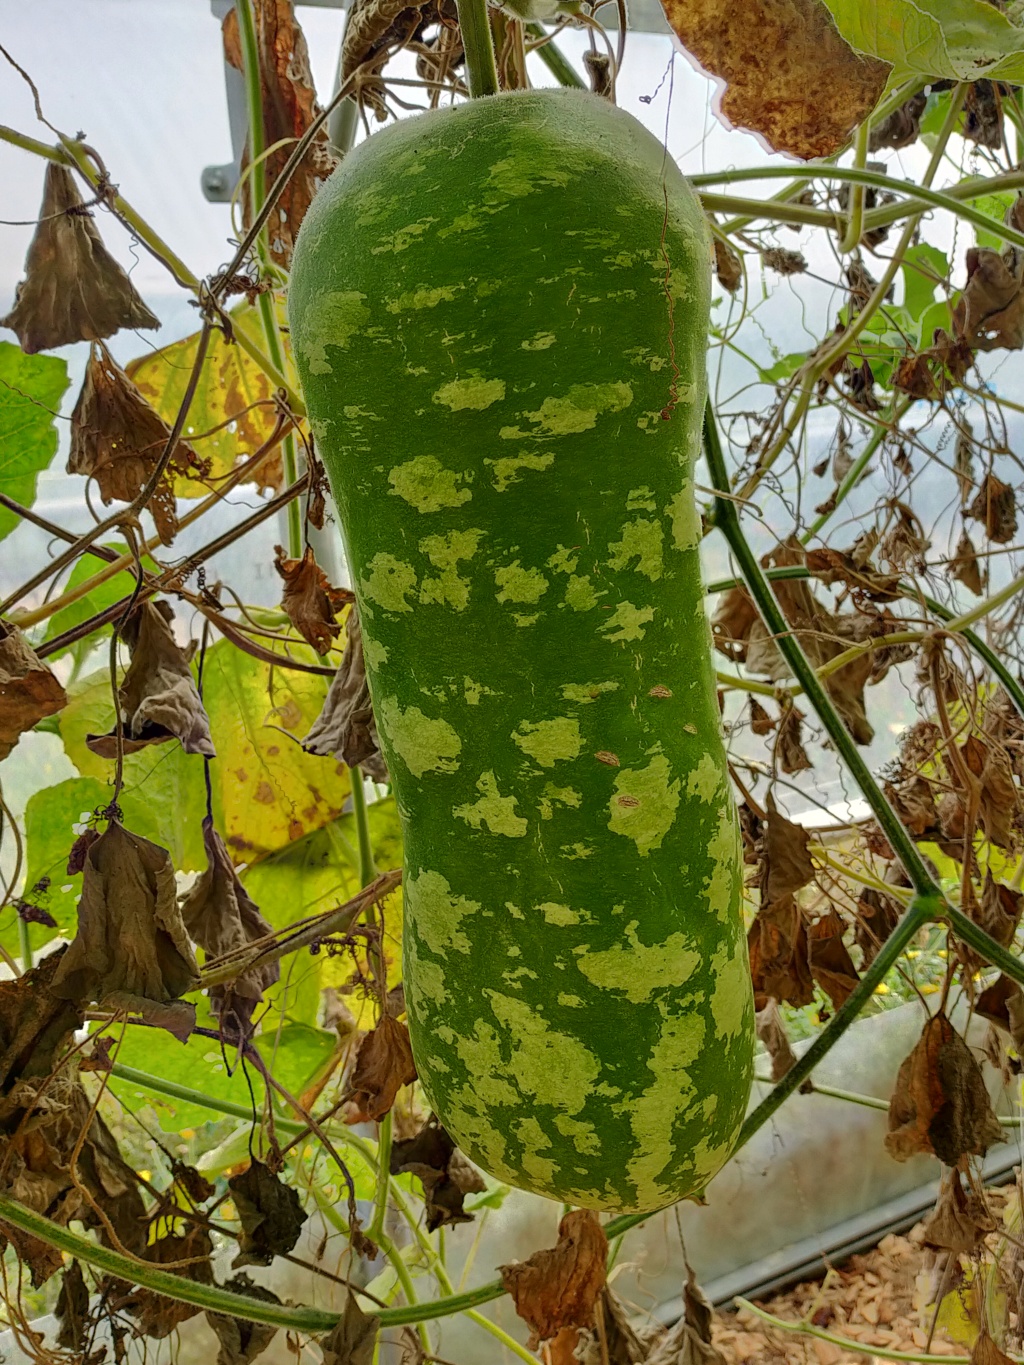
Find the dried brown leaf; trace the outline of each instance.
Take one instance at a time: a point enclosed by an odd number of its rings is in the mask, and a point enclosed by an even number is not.
[[[975,349],[990,350],[999,348],[1020,349],[1024,344],[1024,253],[1011,245],[1002,255],[993,249],[984,247],[969,248],[966,253],[967,283],[954,311],[954,320],[958,337]]]
[[[647,1358],[647,1347],[631,1326],[624,1308],[607,1284],[603,1289],[595,1311],[595,1326],[589,1329],[563,1328],[546,1346],[545,1353],[550,1365],[641,1365]]]
[[[811,769],[812,765],[803,743],[802,732],[803,712],[791,703],[781,714],[776,745],[776,751],[782,771],[788,776]]]
[[[387,767],[380,749],[377,729],[368,687],[357,606],[353,603],[345,620],[346,642],[341,663],[328,691],[322,710],[302,743],[306,752],[335,759],[351,766],[357,765],[376,782],[389,782]]]
[[[967,508],[974,486],[974,452],[973,431],[969,423],[964,422],[958,430],[954,452],[954,469],[959,491],[961,508]]]
[[[995,1225],[983,1198],[973,1191],[964,1189],[959,1171],[951,1170],[943,1179],[935,1208],[922,1225],[923,1240],[928,1244],[951,1251],[955,1254],[971,1254],[977,1249],[987,1234],[994,1230]]]
[[[349,1123],[379,1120],[391,1109],[398,1091],[404,1085],[410,1084],[417,1078],[407,1025],[385,1013],[376,1026],[362,1039],[349,1083],[350,1096],[354,1105],[354,1112],[348,1119]]]
[[[983,1327],[980,1332],[972,1348],[970,1358],[970,1365],[1015,1365],[1014,1358],[1004,1353],[991,1337],[987,1329]]]
[[[312,548],[307,546],[301,559],[289,559],[282,545],[276,547],[275,569],[284,582],[284,588],[281,607],[293,625],[310,645],[322,656],[329,651],[342,628],[335,618],[335,610],[351,600],[352,594],[346,590],[333,588],[317,562]]]
[[[769,998],[763,1008],[755,1014],[755,1023],[757,1038],[766,1048],[771,1064],[771,1079],[774,1084],[783,1078],[796,1062],[796,1056],[789,1041],[777,1002],[774,998]]]
[[[1001,973],[996,981],[979,995],[975,1003],[975,1009],[978,1014],[1000,1028],[1010,1036],[1018,1055],[1024,1056],[1024,994],[1019,985]]]
[[[968,909],[969,917],[1003,948],[1009,947],[1012,943],[1024,911],[1024,895],[1008,886],[996,882],[989,869],[986,873],[981,900],[975,899]],[[969,959],[976,969],[982,960],[971,952]]]
[[[267,191],[275,186],[297,142],[320,112],[310,67],[307,45],[290,0],[255,0],[254,13],[262,89],[264,146],[271,149],[265,159]],[[336,166],[326,127],[319,131],[279,199],[267,227],[271,255],[278,264],[289,267],[295,238],[316,191]],[[239,71],[244,71],[236,11],[233,7],[227,11],[222,30],[225,60]],[[249,180],[243,181],[243,215],[246,228],[252,222]],[[248,162],[248,154],[243,161],[243,171]]]
[[[294,1248],[306,1219],[297,1191],[285,1183],[262,1162],[253,1159],[245,1171],[230,1178],[228,1185],[235,1203],[242,1228],[238,1252],[231,1265],[235,1269],[248,1265],[270,1265],[276,1255],[289,1253]]]
[[[713,1308],[696,1282],[693,1270],[687,1265],[688,1280],[684,1288],[684,1315],[656,1344],[648,1357],[647,1365],[727,1365],[726,1358],[712,1343]]]
[[[729,125],[749,129],[762,135],[773,149],[804,158],[827,156],[838,150],[874,105],[886,83],[889,67],[885,63],[855,54],[838,33],[824,5],[815,0],[737,0],[725,7],[713,0],[662,0],[666,16],[677,37],[707,72],[724,80],[728,86],[720,96],[719,114]]]
[[[247,1365],[261,1354],[272,1343],[278,1329],[269,1324],[208,1312],[206,1317],[220,1344],[216,1365]],[[225,1283],[225,1288],[264,1302],[281,1304],[280,1298],[264,1286],[254,1283],[246,1274],[237,1274]]]
[[[889,500],[888,507],[895,517],[879,546],[879,556],[899,572],[908,571],[923,572],[925,565],[924,558],[930,542],[915,512],[904,502],[895,498]]]
[[[127,830],[114,819],[87,852],[78,911],[78,930],[53,979],[52,990],[58,997],[80,1004],[94,1002],[108,1009],[135,1011],[184,1040],[195,1025],[195,1007],[178,997],[198,984],[198,968],[177,907],[174,873],[167,851]]]
[[[809,929],[808,936],[810,969],[813,978],[829,997],[835,1010],[841,1008],[858,983],[859,977],[844,941],[846,926],[839,914],[833,909],[818,919]]]
[[[814,1001],[814,991],[809,964],[809,948],[804,913],[793,896],[786,896],[760,909],[748,933],[748,948],[756,1009],[763,1009],[769,998],[773,997],[799,1008]]]
[[[169,624],[173,619],[169,604],[164,601],[140,603],[121,631],[130,651],[130,663],[118,692],[122,715],[124,752],[131,753],[150,745],[178,739],[185,751],[215,758],[209,722],[189,666],[189,656],[178,646]],[[107,734],[86,736],[86,745],[100,757],[115,759],[117,754],[116,731]]]
[[[358,71],[363,80],[356,94],[360,105],[373,112],[378,121],[384,121],[388,113],[379,82],[371,78],[379,75],[394,49],[411,41],[422,26],[424,11],[430,10],[432,18],[436,7],[424,0],[353,0],[344,34],[340,66],[340,81],[346,80]]]
[[[729,243],[715,236],[714,243],[714,258],[716,278],[723,288],[732,294],[738,290],[743,280],[743,263],[741,257]]]
[[[910,145],[917,140],[920,132],[920,121],[927,103],[927,95],[922,92],[913,96],[884,119],[877,123],[872,124],[869,136],[869,151],[874,152],[886,147],[897,149]]]
[[[864,560],[859,560],[855,555],[856,546],[850,551],[840,551],[824,548],[807,551],[806,565],[809,572],[826,585],[843,584],[870,600],[881,602],[894,602],[901,596],[899,574],[882,574]]]
[[[961,535],[957,545],[955,554],[949,563],[948,570],[951,576],[969,589],[975,596],[981,596],[985,593],[988,577],[987,572],[983,572],[978,559],[975,546],[965,530]]]
[[[810,839],[808,831],[789,820],[778,811],[773,796],[769,793],[766,803],[766,820],[761,852],[761,865],[759,869],[759,882],[763,904],[770,904],[800,890],[810,882],[814,875],[814,866],[808,850]]]
[[[146,1260],[157,1265],[188,1261],[192,1263],[174,1266],[175,1273],[201,1284],[213,1284],[214,1276],[211,1260],[213,1249],[212,1239],[208,1230],[200,1225],[190,1225],[183,1235],[170,1234],[159,1238],[146,1249]],[[137,1331],[146,1338],[163,1339],[201,1311],[198,1307],[140,1287],[130,1294],[122,1306],[136,1319]]]
[[[1012,541],[1016,535],[1017,525],[1015,494],[1013,487],[1001,481],[994,473],[990,472],[983,481],[979,490],[967,513],[972,518],[984,524],[987,537],[995,543],[1002,544]]]
[[[897,902],[872,888],[863,888],[860,893],[857,909],[857,925],[855,935],[855,943],[862,951],[862,965],[865,970],[870,966],[882,945],[895,927],[900,917],[900,908]]]
[[[588,1328],[593,1325],[595,1306],[606,1282],[607,1239],[596,1216],[587,1210],[573,1210],[561,1218],[557,1246],[536,1252],[524,1262],[517,1262],[499,1267],[503,1286],[512,1298],[517,1313],[531,1329],[529,1348],[535,1350],[540,1342],[555,1336],[561,1328],[571,1326]]]
[[[180,902],[182,920],[190,938],[212,958],[242,950],[273,933],[273,929],[248,895],[236,872],[229,853],[211,818],[203,819],[203,836],[208,866]],[[222,1036],[231,1044],[241,1043],[253,1034],[252,1014],[268,989],[281,978],[279,962],[271,962],[244,972],[229,983],[215,986],[209,992],[212,1010],[220,1022]]]
[[[486,1185],[478,1172],[458,1151],[450,1137],[435,1116],[431,1115],[421,1130],[412,1137],[393,1142],[390,1169],[392,1174],[411,1173],[421,1181],[426,1208],[426,1222],[429,1233],[444,1225],[472,1221],[472,1215],[464,1211],[463,1202],[466,1194],[484,1192]]]
[[[940,1012],[928,1020],[917,1045],[900,1066],[889,1109],[886,1148],[895,1159],[901,1162],[918,1153],[932,1153],[949,1166],[955,1166],[964,1155],[984,1156],[991,1144],[1002,1141],[1002,1129],[992,1109],[982,1073],[966,1042],[953,1028],[945,1014]]]
[[[166,447],[172,430],[150,405],[133,382],[115,362],[101,343],[92,345],[83,385],[71,418],[71,441],[66,472],[94,478],[105,506],[114,501],[131,502],[147,483]],[[210,468],[186,441],[177,441],[164,474],[147,504],[163,544],[171,545],[177,530],[174,477],[203,478]]]
[[[15,627],[0,622],[0,760],[6,757],[18,742],[20,735],[30,730],[40,720],[62,709],[68,701],[65,690],[51,670],[40,660],[21,632]]]
[[[784,248],[773,247],[761,250],[761,257],[765,266],[784,276],[806,272],[808,263],[802,253]]]
[[[83,1277],[80,1261],[72,1260],[63,1274],[59,1293],[54,1311],[60,1325],[57,1336],[57,1344],[67,1350],[82,1354],[85,1350],[87,1342],[90,1294]]]
[[[31,354],[80,341],[97,341],[125,328],[159,329],[160,323],[141,298],[126,273],[105,248],[89,211],[85,209],[70,168],[52,161],[47,163],[39,220],[25,259],[25,278],[18,285],[13,309],[0,323],[16,332],[23,351]]]
[[[961,747],[960,752],[963,762],[978,780],[979,820],[986,838],[997,847],[1005,849],[1011,847],[1016,813],[1020,802],[1020,794],[1015,782],[1010,758],[1003,746],[995,742],[986,742],[971,734]],[[960,777],[951,761],[946,764],[952,782],[957,785]],[[953,795],[962,812],[964,804],[963,795],[958,791]],[[955,837],[963,837],[962,823],[953,832]]]
[[[756,735],[763,736],[772,732],[778,723],[752,694],[749,699],[749,706],[752,732]]]
[[[351,1293],[347,1296],[344,1309],[335,1327],[320,1342],[323,1358],[323,1365],[371,1365],[380,1327],[380,1320],[375,1316],[365,1314],[360,1307],[355,1294]]]

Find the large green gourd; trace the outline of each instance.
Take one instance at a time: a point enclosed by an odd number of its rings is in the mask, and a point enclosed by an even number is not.
[[[316,197],[297,241],[289,304],[293,346],[319,450],[331,478],[358,598],[371,693],[403,823],[406,857],[404,967],[413,1050],[426,1095],[460,1146],[489,1173],[544,1194],[595,1209],[652,1210],[700,1189],[728,1157],[749,1099],[753,1007],[741,913],[741,854],[724,759],[698,557],[699,529],[692,481],[705,395],[710,249],[698,201],[658,142],[630,116],[592,95],[562,90],[501,95],[400,122],[359,145]]]

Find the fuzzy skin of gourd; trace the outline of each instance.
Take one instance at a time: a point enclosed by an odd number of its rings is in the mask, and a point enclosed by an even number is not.
[[[493,96],[397,123],[357,147],[315,198],[296,245],[289,309],[294,351],[319,451],[330,475],[359,604],[370,689],[402,819],[406,857],[404,971],[413,1049],[426,1095],[459,1145],[488,1172],[522,1187],[593,1209],[654,1210],[700,1189],[730,1155],[749,1097],[753,1043],[752,995],[741,913],[741,844],[727,781],[698,554],[700,531],[692,485],[704,400],[711,253],[699,202],[659,143],[624,111],[583,92],[549,90]]]

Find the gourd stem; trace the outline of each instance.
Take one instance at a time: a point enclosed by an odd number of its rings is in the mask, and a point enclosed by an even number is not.
[[[465,54],[470,97],[477,98],[498,93],[499,87],[497,69],[489,17],[487,0],[457,0],[457,10]]]

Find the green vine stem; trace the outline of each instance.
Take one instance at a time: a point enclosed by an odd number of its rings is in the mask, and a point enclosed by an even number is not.
[[[576,72],[558,46],[546,34],[540,23],[529,23],[525,26],[527,35],[539,45],[532,50],[561,84],[566,87],[585,89],[585,83]]]
[[[499,86],[497,69],[489,18],[487,0],[457,0],[457,10],[465,54],[470,98],[477,98],[498,93]]]
[[[858,248],[862,237],[866,188],[859,184],[853,184],[850,191],[849,217],[846,229],[838,249],[841,254],[850,254]],[[858,127],[855,144],[854,165],[855,169],[865,169],[869,145],[871,119],[870,114]]]

